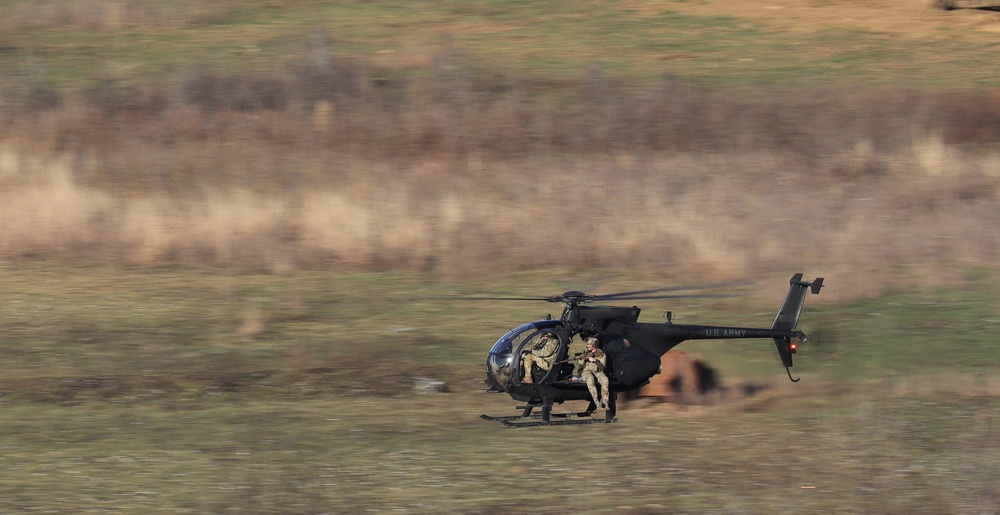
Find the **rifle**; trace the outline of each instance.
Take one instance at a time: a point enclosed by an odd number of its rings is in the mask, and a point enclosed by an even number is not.
[[[576,353],[572,358],[568,358],[560,361],[554,362],[553,365],[579,361],[581,359],[586,359],[588,352],[584,352],[582,353]]]

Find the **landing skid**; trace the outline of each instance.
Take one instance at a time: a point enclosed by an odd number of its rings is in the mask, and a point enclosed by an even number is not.
[[[605,411],[604,418],[592,417],[596,407],[593,401],[586,411],[581,413],[572,412],[566,413],[552,413],[552,400],[544,397],[542,403],[533,402],[528,405],[517,407],[524,410],[520,416],[491,416],[482,414],[481,419],[498,422],[507,427],[531,427],[557,425],[568,425],[602,423],[612,423],[617,421],[614,415],[614,406]],[[532,414],[533,408],[541,406],[542,410],[541,414]]]
[[[593,417],[591,413],[571,413],[551,414],[547,420],[540,414],[530,415],[526,417],[520,416],[502,416],[498,417],[482,414],[481,417],[485,420],[498,422],[507,427],[532,427],[558,425],[595,424],[596,423],[612,423],[617,421],[616,417],[611,416],[610,412],[605,412],[605,417],[601,418]]]

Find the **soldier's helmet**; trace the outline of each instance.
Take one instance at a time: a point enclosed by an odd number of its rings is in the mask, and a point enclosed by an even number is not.
[[[591,344],[595,346],[599,345],[597,344],[599,343],[597,338],[595,337],[588,337],[586,341],[587,344]]]

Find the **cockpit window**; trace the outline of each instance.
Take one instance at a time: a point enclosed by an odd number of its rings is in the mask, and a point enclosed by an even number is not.
[[[522,325],[508,332],[495,343],[490,352],[486,364],[488,380],[495,386],[504,391],[514,383],[516,375],[522,372],[516,369],[520,363],[515,363],[514,354],[522,350],[522,345],[529,339],[539,336],[543,330],[561,325],[560,321],[552,320],[533,322]]]

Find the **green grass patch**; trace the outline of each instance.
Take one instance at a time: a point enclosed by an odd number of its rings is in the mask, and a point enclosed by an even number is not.
[[[48,78],[69,89],[111,69],[128,79],[141,80],[208,62],[216,68],[251,69],[257,63],[284,63],[306,58],[320,37],[327,39],[333,52],[367,60],[393,53],[410,56],[412,66],[424,67],[435,53],[457,51],[479,66],[534,76],[576,75],[595,65],[634,80],[656,80],[667,72],[699,82],[752,83],[827,79],[868,83],[939,83],[944,77],[953,83],[982,83],[991,52],[959,42],[899,40],[877,32],[837,29],[804,36],[730,16],[681,14],[671,10],[669,4],[638,9],[628,3],[596,2],[568,5],[557,2],[507,2],[494,0],[474,2],[319,2],[285,0],[278,2],[228,2],[208,7],[189,3],[173,9],[153,3],[131,5],[121,13],[110,3],[93,2],[98,9],[45,7],[46,17],[30,17],[39,1],[10,2],[13,15],[1,40],[0,69],[15,73],[29,58],[41,66]],[[951,59],[932,59],[938,55],[950,55]]]
[[[800,327],[814,338],[797,356],[802,383],[777,387],[785,379],[767,343],[701,342],[696,347],[723,378],[753,378],[775,395],[747,404],[680,408],[669,404],[621,411],[617,425],[508,430],[478,418],[478,413],[512,414],[515,401],[482,391],[482,363],[493,340],[512,326],[557,311],[554,304],[440,301],[429,296],[478,293],[549,294],[575,288],[604,292],[642,288],[621,273],[528,272],[457,282],[416,275],[303,271],[278,276],[210,268],[143,268],[96,264],[21,261],[2,264],[0,395],[0,508],[4,511],[294,512],[445,511],[613,510],[639,514],[665,511],[779,511],[788,507],[811,512],[975,512],[996,509],[998,382],[992,365],[999,361],[996,286],[978,277],[957,289],[907,292],[859,303],[833,305],[810,295]],[[728,323],[766,326],[781,300],[752,296],[728,299],[682,299],[669,302],[686,323]],[[408,389],[418,375],[447,380],[450,393],[419,396]],[[628,495],[590,495],[594,486]],[[660,301],[644,301],[651,322]]]

